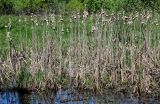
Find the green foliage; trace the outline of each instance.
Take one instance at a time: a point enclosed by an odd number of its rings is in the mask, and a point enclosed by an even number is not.
[[[125,0],[123,7],[124,10],[128,12],[130,11],[139,10],[142,8],[142,2],[139,0]]]
[[[42,81],[44,79],[45,75],[44,71],[43,71],[39,69],[36,74],[35,76],[36,80],[38,83]]]
[[[18,75],[18,84],[20,84],[20,86],[26,86],[27,84],[31,79],[31,74],[28,69],[24,68],[21,68],[20,73]]]
[[[158,5],[160,8],[160,0],[158,0]]]
[[[0,14],[4,13],[7,14],[12,13],[14,10],[14,6],[12,1],[10,0],[0,0]]]
[[[89,11],[91,11],[96,12],[102,8],[112,11],[126,10],[130,11],[134,8],[138,8],[142,5],[141,4],[140,0],[133,0],[135,1],[127,0],[85,0],[84,3],[84,5],[85,3]]]
[[[91,11],[95,12],[101,8],[103,3],[103,0],[102,1],[100,0],[87,0],[83,2],[85,3],[87,8],[88,8],[89,11]]]
[[[125,4],[126,0],[105,0],[104,3],[104,8],[107,9],[112,10],[110,11],[115,11],[123,9],[124,5],[124,2]]]
[[[93,76],[88,74],[85,79],[85,85],[89,88],[93,85],[94,81],[93,80]]]
[[[70,1],[67,5],[67,9],[71,11],[73,10],[76,11],[81,10],[82,12],[83,8],[83,4],[78,0],[70,0]]]
[[[16,0],[12,0],[10,1],[14,4],[14,8],[17,10],[21,10],[25,8],[36,9],[41,7],[42,5],[42,1],[44,0],[18,0],[14,1]]]
[[[110,11],[115,11],[124,10],[128,12],[129,11],[133,11],[138,9],[138,10],[151,8],[157,10],[159,10],[160,8],[160,0],[1,0],[0,5],[0,13],[13,13],[16,11],[27,11],[29,10],[33,12],[33,11],[40,10],[59,12],[59,10],[64,10],[64,13],[66,9],[70,11],[81,11],[85,9],[86,9],[91,12],[96,12],[101,10],[101,8],[103,8]]]
[[[14,1],[14,6],[16,9],[17,10],[24,8],[26,8],[28,6],[29,2],[28,0],[16,0],[16,1],[12,0],[12,3]]]

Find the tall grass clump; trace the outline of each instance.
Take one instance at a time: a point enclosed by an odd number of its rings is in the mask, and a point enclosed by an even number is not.
[[[113,13],[108,13],[103,10],[96,14],[88,14],[87,10],[82,13],[74,13],[67,17],[61,14],[57,15],[52,14],[38,15],[11,17],[5,25],[6,32],[1,32],[0,49],[1,56],[0,57],[1,75],[0,82],[3,83],[1,87],[13,85],[14,82],[14,87],[38,89],[53,89],[67,87],[71,86],[83,89],[88,89],[100,91],[104,88],[115,88],[119,91],[124,88],[126,88],[131,91],[138,94],[141,92],[158,94],[160,83],[160,60],[160,33],[159,29],[160,27],[159,14],[151,11],[147,11],[135,12],[127,14],[123,12]]]

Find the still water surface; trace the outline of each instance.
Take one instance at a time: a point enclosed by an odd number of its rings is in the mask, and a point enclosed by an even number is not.
[[[27,93],[13,92],[6,91],[0,92],[0,104],[160,104],[160,101],[156,100],[157,99],[150,98],[143,100],[139,100],[131,95],[129,94],[125,95],[121,94],[114,94],[111,92],[107,91],[103,94],[101,95],[96,95],[92,93],[84,92],[80,92],[73,90],[68,89],[66,90],[60,90],[56,93],[52,92],[51,91],[46,93],[47,94],[42,94],[34,92]]]

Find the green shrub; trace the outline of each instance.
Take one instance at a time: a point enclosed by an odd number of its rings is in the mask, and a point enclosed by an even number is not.
[[[67,9],[70,11],[80,11],[78,10],[82,11],[84,8],[83,9],[83,4],[78,0],[70,0],[67,5]]]
[[[91,12],[96,12],[102,8],[104,3],[105,6],[104,1],[105,0],[86,0],[83,2],[84,6],[85,4],[89,12],[93,11]]]
[[[123,7],[124,10],[128,12],[136,10],[139,10],[143,8],[142,3],[140,0],[124,0]]]
[[[135,1],[131,0],[133,1],[129,0],[86,0],[82,3],[86,4],[87,7],[89,11],[97,12],[98,11],[102,9],[100,8],[108,9],[106,10],[112,11],[116,11],[123,10],[130,11],[141,7],[141,1],[139,0],[133,0]]]
[[[3,14],[9,14],[17,12],[15,11],[22,12],[20,11],[27,12],[46,11],[53,11],[58,13],[61,9],[61,12],[65,12],[66,10],[71,11],[82,11],[85,9],[86,9],[90,12],[96,12],[101,10],[101,8],[103,8],[110,11],[115,11],[124,10],[128,12],[130,11],[146,9],[151,8],[159,11],[160,7],[160,0],[1,0],[0,5],[0,13]]]
[[[14,5],[14,8],[18,11],[26,9],[35,10],[39,9],[43,6],[43,2],[42,1],[44,0],[11,0]]]

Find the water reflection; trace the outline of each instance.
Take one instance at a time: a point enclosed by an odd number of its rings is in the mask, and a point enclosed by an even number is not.
[[[35,92],[29,93],[25,94],[27,93],[10,92],[6,91],[7,92],[0,92],[0,104],[96,104],[95,99],[93,96],[85,96],[81,94],[73,92],[74,91],[68,90],[60,90],[56,93],[58,94],[51,93],[51,92],[44,96],[36,93]]]
[[[59,90],[57,93],[55,97],[54,104],[96,104],[96,102],[94,96],[87,96],[87,93],[83,94],[81,94],[73,90],[69,89],[67,90]]]
[[[0,92],[0,104],[21,104],[19,102],[19,98],[18,93],[14,92]]]
[[[148,98],[148,100],[144,102],[145,101],[139,101],[138,99],[130,97],[119,96],[112,94],[114,93],[108,92],[100,96],[97,96],[93,94],[89,93],[78,93],[77,91],[68,89],[69,90],[60,90],[55,94],[52,92],[47,92],[44,97],[44,94],[38,94],[34,92],[28,93],[9,92],[8,91],[2,92],[0,92],[0,104],[160,104],[160,102],[152,99],[150,101]]]

